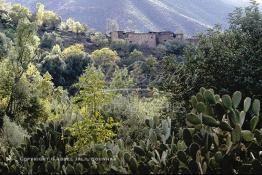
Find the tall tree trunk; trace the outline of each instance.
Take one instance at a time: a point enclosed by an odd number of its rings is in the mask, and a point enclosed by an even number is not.
[[[24,72],[23,70],[17,77],[16,76],[12,87],[12,88],[10,97],[8,103],[7,107],[5,112],[6,114],[10,119],[10,120],[14,120],[15,116],[14,105],[15,105],[14,100],[15,102],[15,92],[17,85],[21,78]]]
[[[4,110],[3,112],[0,108],[0,129],[3,128],[3,122],[4,114]]]

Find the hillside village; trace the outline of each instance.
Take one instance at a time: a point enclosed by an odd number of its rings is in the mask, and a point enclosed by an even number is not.
[[[156,47],[160,44],[164,44],[168,42],[175,41],[185,42],[190,43],[195,45],[198,41],[197,37],[187,38],[185,38],[183,33],[176,33],[169,31],[156,32],[140,33],[132,32],[116,31],[112,31],[114,32],[110,32],[110,37],[111,41],[115,41],[121,39],[128,40],[126,41],[130,44],[143,45],[145,45],[149,47],[155,48]]]

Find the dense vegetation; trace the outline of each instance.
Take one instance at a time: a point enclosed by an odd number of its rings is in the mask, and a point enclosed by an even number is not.
[[[254,0],[246,9],[236,9],[229,17],[230,27],[223,32],[218,26],[199,36],[200,41],[196,46],[181,42],[171,42],[151,48],[129,44],[123,40],[113,42],[104,34],[92,30],[87,26],[71,19],[64,21],[52,11],[47,11],[42,4],[38,4],[35,15],[26,8],[18,4],[10,5],[0,0],[0,174],[40,174],[44,173],[53,174],[105,174],[109,173],[126,174],[175,174],[182,173],[221,174],[238,173],[259,174],[262,169],[262,137],[260,103],[262,99],[262,16]]]

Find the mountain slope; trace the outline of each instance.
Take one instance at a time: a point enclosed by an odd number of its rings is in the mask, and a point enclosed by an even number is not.
[[[57,1],[51,0],[8,0],[11,2],[20,3],[33,9],[34,9],[36,2],[41,2],[46,5],[46,8],[55,11],[65,19],[71,17],[82,22],[99,31],[106,32],[106,19],[111,18],[117,20],[122,30],[146,31],[150,30],[153,31],[168,30],[180,32],[184,32],[190,35],[203,31],[215,24],[219,24],[226,25],[227,14],[234,9],[233,5],[223,2],[226,0],[61,0]]]

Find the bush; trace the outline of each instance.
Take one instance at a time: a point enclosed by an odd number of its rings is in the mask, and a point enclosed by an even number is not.
[[[25,138],[28,138],[29,136],[27,132],[22,127],[18,125],[14,122],[11,122],[9,118],[6,116],[4,116],[3,121],[3,137],[8,141],[11,146],[15,146],[17,147],[21,145],[21,144],[25,142]]]
[[[55,32],[49,33],[45,32],[43,36],[42,37],[41,43],[40,46],[42,48],[52,49],[56,44],[60,45],[62,44],[62,40]]]

